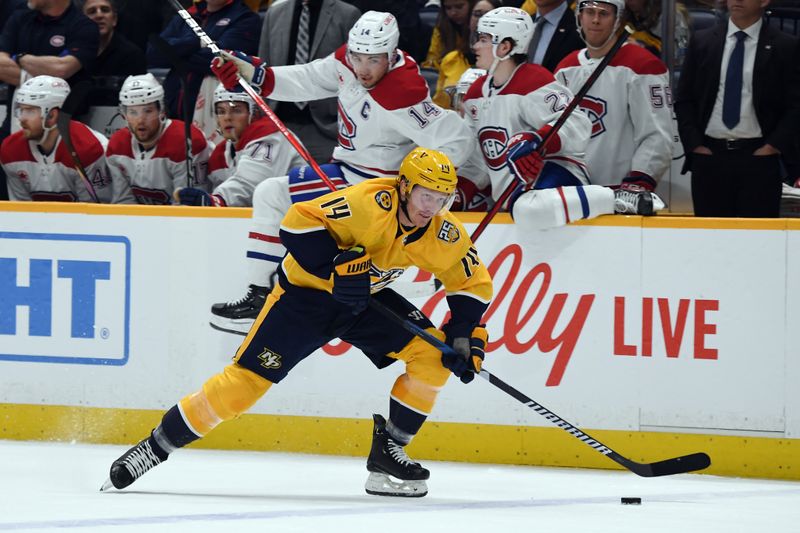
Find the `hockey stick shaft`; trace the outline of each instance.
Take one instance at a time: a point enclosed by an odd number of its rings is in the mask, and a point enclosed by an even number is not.
[[[574,96],[552,127],[543,137],[538,151],[543,154],[549,142],[569,118],[616,54],[633,32],[632,28],[626,25],[609,51],[596,67],[583,85]],[[470,237],[474,243],[485,230],[488,225],[502,208],[519,185],[519,178],[512,174],[512,181],[502,193],[490,211],[484,216]]]
[[[276,126],[305,162],[310,166],[331,191],[337,190],[337,188],[295,136],[291,133],[277,116],[250,84],[240,76],[239,83],[246,94],[251,97],[259,108]],[[170,0],[175,10],[203,43],[216,55],[223,58],[222,51],[214,41],[210,38],[186,9],[185,10],[178,0]]]
[[[182,105],[183,109],[181,110],[184,121],[185,149],[186,157],[187,187],[194,187],[196,183],[194,172],[192,148],[191,126],[193,117],[191,116],[192,107],[188,98],[186,98],[188,85],[187,80],[187,76],[188,72],[186,62],[176,54],[166,41],[159,35],[155,34],[151,34],[150,41],[160,53],[164,55],[173,67],[180,78],[180,82],[183,93]],[[161,112],[166,112],[166,110],[161,110]]]
[[[68,153],[76,171],[81,179],[88,194],[95,203],[101,203],[83,165],[72,142],[70,128],[70,124],[72,117],[72,111],[76,107],[78,102],[82,101],[88,92],[86,84],[82,83],[78,83],[70,92],[61,108],[57,117],[56,126],[57,130],[65,145]]]
[[[506,383],[483,367],[479,375],[497,388],[529,407],[555,425],[573,436],[596,451],[636,474],[643,477],[655,477],[690,472],[703,469],[710,465],[710,457],[704,453],[696,453],[669,459],[653,463],[639,463],[625,457],[557,415],[547,408]],[[438,349],[444,354],[461,356],[448,345],[415,324],[399,316],[381,303],[374,299],[370,299],[370,307],[411,333]]]

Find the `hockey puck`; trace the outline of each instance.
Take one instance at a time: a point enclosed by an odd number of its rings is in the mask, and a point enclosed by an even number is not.
[[[622,497],[621,500],[621,504],[626,505],[640,505],[642,501],[640,497]]]

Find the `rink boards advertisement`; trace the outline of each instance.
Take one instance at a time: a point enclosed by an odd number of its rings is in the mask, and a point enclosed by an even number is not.
[[[491,372],[573,424],[621,450],[651,460],[685,452],[710,451],[713,473],[797,478],[800,465],[793,451],[800,433],[800,351],[800,280],[800,223],[793,221],[704,220],[674,217],[609,217],[553,230],[525,233],[502,214],[477,241],[477,249],[493,276],[495,296],[485,316],[490,336],[485,365]],[[35,438],[97,442],[132,442],[151,429],[161,413],[226,365],[243,338],[208,327],[209,306],[244,295],[247,284],[246,248],[250,211],[245,209],[35,204],[7,203],[0,210],[0,422],[5,438]],[[379,371],[356,349],[336,339],[304,361],[246,415],[204,439],[205,445],[360,455],[368,443],[372,412],[386,413],[390,388],[403,369],[401,362]],[[454,379],[441,392],[433,414],[414,444],[417,455],[446,460],[609,467],[614,465],[481,378],[466,386]],[[430,275],[411,268],[395,285],[439,326],[448,318],[444,293],[435,291]],[[743,450],[761,457],[745,467],[736,453]],[[471,232],[481,215],[461,216]]]

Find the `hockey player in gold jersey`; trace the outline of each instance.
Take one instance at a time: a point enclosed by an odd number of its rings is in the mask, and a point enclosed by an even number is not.
[[[272,385],[281,381],[295,365],[336,336],[360,349],[379,369],[401,359],[406,371],[398,377],[391,391],[388,420],[374,414],[373,444],[366,464],[370,473],[365,488],[371,494],[398,496],[425,496],[429,471],[409,458],[403,450],[424,423],[451,371],[467,384],[480,369],[488,334],[479,322],[492,296],[492,280],[461,223],[448,211],[458,182],[454,167],[444,153],[417,147],[404,158],[397,178],[378,178],[292,206],[281,224],[280,237],[288,251],[278,272],[279,280],[230,365],[165,413],[159,426],[150,435],[114,462],[104,488],[125,488],[175,450],[208,434],[215,426],[248,410]],[[411,265],[433,273],[444,285],[452,317],[440,331],[413,305],[388,286]],[[458,356],[443,356],[438,350],[401,328],[367,305],[371,297],[451,345]]]

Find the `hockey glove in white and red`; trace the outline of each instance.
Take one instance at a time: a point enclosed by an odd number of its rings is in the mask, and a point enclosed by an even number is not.
[[[257,57],[248,55],[238,51],[232,51],[226,50],[221,53],[223,57],[215,57],[212,61],[210,67],[214,74],[228,91],[241,91],[238,81],[240,77],[250,84],[259,94],[266,75],[267,68],[262,60]]]
[[[442,353],[442,364],[456,375],[465,384],[470,383],[474,378],[475,374],[479,373],[481,369],[485,354],[485,348],[488,341],[488,332],[482,324],[474,328],[471,333],[469,338],[463,337],[447,338],[446,343],[452,347],[455,353]]]
[[[371,258],[363,246],[357,245],[336,255],[333,261],[333,282],[332,295],[335,300],[350,307],[353,314],[357,315],[366,309],[370,297],[371,289],[370,271],[371,267]]]
[[[210,194],[200,189],[187,187],[177,189],[174,193],[174,197],[181,205],[196,206],[226,207],[227,205],[223,197],[216,194]]]

